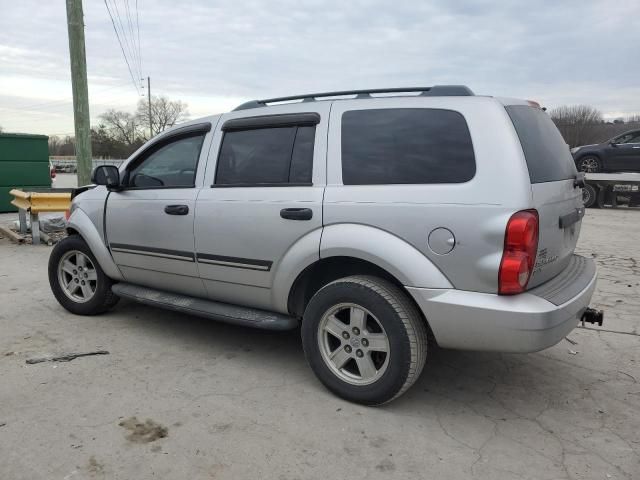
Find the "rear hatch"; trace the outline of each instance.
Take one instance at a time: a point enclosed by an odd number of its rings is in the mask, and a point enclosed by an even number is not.
[[[521,143],[528,168],[531,183],[533,206],[539,213],[539,233],[538,250],[534,270],[527,287],[532,288],[551,279],[563,271],[569,264],[578,240],[582,217],[584,213],[581,189],[573,187],[577,172],[569,148],[548,114],[539,108],[525,105],[510,105],[505,107],[512,121]]]

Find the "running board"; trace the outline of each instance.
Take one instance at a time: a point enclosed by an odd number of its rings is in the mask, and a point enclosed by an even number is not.
[[[112,292],[121,297],[125,297],[140,303],[216,320],[228,323],[262,329],[273,330],[289,330],[298,327],[298,321],[293,317],[277,313],[202,299],[126,283],[117,283],[112,286]]]

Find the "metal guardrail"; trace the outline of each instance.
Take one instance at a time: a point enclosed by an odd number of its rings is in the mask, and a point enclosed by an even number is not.
[[[24,234],[27,230],[26,219],[26,213],[29,212],[32,232],[32,243],[36,245],[40,244],[40,235],[38,214],[44,212],[64,212],[69,210],[71,202],[71,192],[56,192],[52,191],[48,192],[43,191],[35,192],[27,192],[17,189],[12,189],[9,193],[15,198],[10,202],[19,209],[20,232]]]

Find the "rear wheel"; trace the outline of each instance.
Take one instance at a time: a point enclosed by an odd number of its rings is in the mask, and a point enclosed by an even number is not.
[[[55,246],[50,256],[48,270],[50,286],[54,295],[60,304],[71,313],[83,315],[94,315],[104,312],[116,304],[119,299],[111,290],[112,280],[105,275],[85,241],[79,235],[73,235],[64,239]]]
[[[380,278],[364,276],[353,276],[334,281],[318,291],[310,301],[305,311],[302,327],[302,339],[306,357],[315,374],[326,387],[337,395],[351,401],[368,405],[378,405],[395,399],[407,390],[418,378],[426,361],[427,349],[427,330],[426,325],[416,307],[397,286]]]
[[[582,192],[583,196],[583,202],[585,207],[587,208],[595,206],[598,206],[597,200],[598,196],[598,189],[592,186],[593,185],[586,184],[584,187]]]
[[[579,159],[576,163],[577,169],[582,172],[589,173],[596,173],[602,171],[601,163],[600,159],[595,156],[584,156]]]

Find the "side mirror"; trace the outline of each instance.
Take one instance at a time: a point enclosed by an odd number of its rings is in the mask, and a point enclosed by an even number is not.
[[[610,142],[609,140],[609,145],[612,147],[617,148],[618,144],[614,141],[612,139]]]
[[[117,167],[112,165],[103,165],[95,168],[92,173],[91,180],[94,184],[99,185],[105,185],[109,190],[114,189],[118,189],[120,186],[120,182],[119,171]]]

